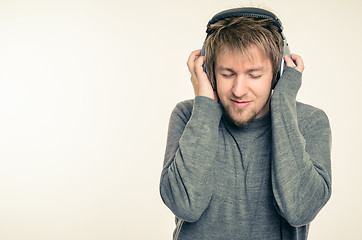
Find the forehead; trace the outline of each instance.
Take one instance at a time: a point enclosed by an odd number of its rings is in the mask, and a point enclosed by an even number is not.
[[[240,50],[234,50],[227,47],[223,48],[219,54],[217,55],[215,63],[215,67],[221,67],[235,68],[246,67],[244,68],[256,67],[271,68],[271,61],[261,49],[255,45],[253,45],[242,51]]]

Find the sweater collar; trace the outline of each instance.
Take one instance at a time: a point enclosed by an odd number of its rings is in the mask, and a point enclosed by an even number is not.
[[[241,125],[242,126],[236,126],[224,113],[223,118],[223,122],[229,127],[235,130],[245,130],[261,128],[266,127],[271,125],[271,115],[270,110],[268,113],[261,117],[253,120],[245,126]]]

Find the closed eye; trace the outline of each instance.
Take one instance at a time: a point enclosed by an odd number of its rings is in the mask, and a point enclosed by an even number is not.
[[[222,76],[226,78],[230,78],[234,76],[234,74],[232,73],[230,74],[221,74]]]
[[[253,79],[257,79],[261,78],[262,75],[256,75],[250,74],[249,77]]]

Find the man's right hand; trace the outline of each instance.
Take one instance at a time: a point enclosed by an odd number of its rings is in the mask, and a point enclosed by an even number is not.
[[[203,96],[208,97],[218,102],[218,98],[216,92],[214,92],[210,82],[207,75],[204,71],[202,66],[205,60],[205,56],[200,56],[201,54],[201,49],[192,52],[188,59],[187,64],[189,71],[191,74],[191,80],[193,87],[195,95],[196,96]]]

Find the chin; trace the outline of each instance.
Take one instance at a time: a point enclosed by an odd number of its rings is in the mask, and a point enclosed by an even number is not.
[[[239,127],[240,126],[246,126],[252,121],[255,119],[255,116],[252,117],[244,119],[232,119],[233,123],[237,126]]]
[[[237,126],[246,126],[252,121],[256,118],[257,114],[256,112],[251,112],[247,110],[237,111],[230,111],[230,109],[226,109],[226,115],[229,120]]]

